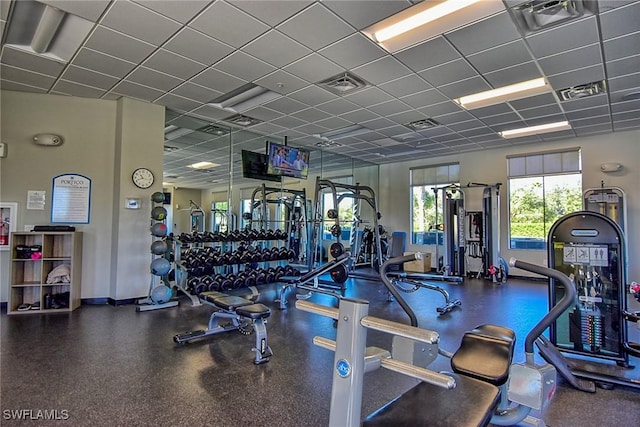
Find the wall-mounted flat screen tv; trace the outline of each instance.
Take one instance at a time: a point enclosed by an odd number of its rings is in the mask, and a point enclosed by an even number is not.
[[[293,147],[268,141],[267,148],[268,157],[267,168],[267,174],[272,175],[286,176],[303,179],[307,179],[310,151],[306,149]]]
[[[277,182],[281,182],[281,176],[277,175],[271,175],[267,174],[267,155],[265,154],[254,152],[246,150],[242,150],[242,165],[243,177],[247,178]]]

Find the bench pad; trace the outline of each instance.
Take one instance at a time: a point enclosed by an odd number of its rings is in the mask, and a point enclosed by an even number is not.
[[[233,296],[222,296],[224,297],[214,298],[213,303],[218,307],[228,311],[236,311],[237,308],[240,307],[254,304],[254,302],[250,300],[241,297]]]
[[[414,387],[368,416],[363,422],[363,426],[372,427],[392,426],[397,427],[458,427],[487,426],[499,399],[499,391],[497,387],[485,382],[453,373],[449,374],[456,379],[456,387],[450,390],[423,382]]]
[[[237,314],[243,317],[254,319],[267,318],[270,316],[271,312],[270,308],[264,305],[259,303],[243,306],[236,309]]]

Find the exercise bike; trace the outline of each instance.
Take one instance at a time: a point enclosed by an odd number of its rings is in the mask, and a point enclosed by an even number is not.
[[[513,259],[512,266],[556,279],[567,289],[564,296],[527,335],[525,342],[525,363],[511,364],[515,343],[515,333],[508,328],[494,325],[481,325],[466,333],[458,350],[452,353],[439,349],[439,333],[417,327],[417,320],[414,313],[387,278],[386,273],[390,265],[420,259],[421,253],[389,259],[381,268],[381,277],[386,286],[410,317],[412,326],[368,316],[368,301],[339,297],[339,308],[322,306],[308,301],[296,301],[298,309],[333,318],[337,323],[336,340],[314,336],[314,344],[335,352],[331,403],[330,426],[380,426],[397,425],[416,426],[489,425],[514,425],[524,423],[541,427],[545,422],[530,415],[533,409],[544,412],[556,391],[556,369],[550,364],[535,365],[533,343],[559,315],[576,302],[575,288],[568,277],[557,271]],[[364,372],[385,368],[421,380],[418,384],[371,414],[361,421]],[[365,346],[368,328],[393,335],[392,350]],[[440,355],[450,358],[453,372],[438,372],[425,368]]]

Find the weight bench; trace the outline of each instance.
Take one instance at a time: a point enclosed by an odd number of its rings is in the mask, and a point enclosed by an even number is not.
[[[515,345],[515,333],[510,329],[494,325],[482,325],[465,333],[460,346],[451,359],[451,366],[455,373],[447,373],[455,379],[456,387],[450,390],[424,382],[419,384],[374,412],[364,420],[363,425],[368,427],[389,426],[484,426],[488,425],[503,393],[501,389],[507,381]]]
[[[200,301],[218,308],[210,317],[207,330],[190,331],[173,336],[174,342],[182,344],[192,340],[198,339],[228,331],[237,330],[243,334],[248,335],[255,331],[256,335],[255,347],[251,349],[255,354],[254,364],[260,364],[267,363],[273,354],[267,340],[266,320],[271,314],[270,308],[264,305],[241,297],[233,296],[219,292],[212,291],[199,294]],[[225,319],[230,322],[222,325],[220,319]],[[248,328],[251,324],[252,329]]]

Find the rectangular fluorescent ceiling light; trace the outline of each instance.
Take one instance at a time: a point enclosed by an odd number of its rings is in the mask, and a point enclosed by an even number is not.
[[[498,12],[504,10],[504,3],[500,0],[425,0],[375,24],[363,30],[364,34],[389,52],[396,52],[407,47],[420,43],[439,35],[471,23]]]
[[[61,62],[68,62],[87,36],[94,25],[93,22],[65,12],[55,7],[35,1],[25,0],[12,2],[5,43],[15,48],[52,59]]]
[[[234,90],[211,101],[208,105],[235,113],[241,113],[277,98],[282,95],[252,83],[249,83]]]
[[[568,121],[561,121],[563,122],[558,122],[522,128],[503,131],[498,133],[504,138],[515,138],[546,133],[554,132],[564,130],[568,130],[572,128]]]
[[[323,139],[338,139],[357,135],[369,132],[371,130],[359,124],[355,124],[350,126],[330,131],[317,135],[315,135]]]
[[[199,162],[186,166],[193,169],[203,170],[206,169],[210,169],[221,165],[210,162],[204,161],[202,162]]]
[[[543,77],[531,80],[522,82],[478,93],[461,97],[453,100],[465,109],[472,109],[479,108],[528,97],[553,91],[552,89]]]

